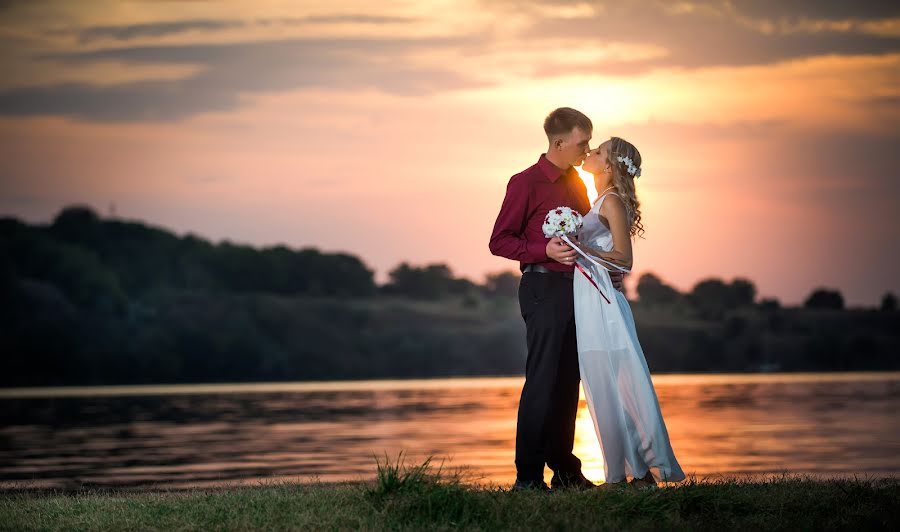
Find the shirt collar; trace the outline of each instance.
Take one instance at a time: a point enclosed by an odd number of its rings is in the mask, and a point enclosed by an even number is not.
[[[569,167],[565,172],[561,170],[546,158],[546,154],[541,154],[538,162],[538,166],[543,173],[550,181],[555,183],[561,176],[567,173],[577,173],[573,167]]]

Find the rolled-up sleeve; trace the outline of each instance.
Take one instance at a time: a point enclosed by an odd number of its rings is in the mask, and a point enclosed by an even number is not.
[[[490,239],[489,247],[492,254],[525,263],[540,263],[547,260],[546,251],[547,238],[536,241],[528,241],[523,234],[528,221],[529,201],[529,189],[527,181],[519,175],[513,177],[508,184],[505,196]]]

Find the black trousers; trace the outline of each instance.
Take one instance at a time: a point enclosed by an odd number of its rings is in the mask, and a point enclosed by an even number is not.
[[[519,300],[521,313],[526,325],[527,347],[526,378],[519,403],[516,440],[516,464],[518,480],[543,480],[544,464],[561,476],[580,474],[581,462],[573,453],[576,414],[578,406],[580,377],[576,341],[572,279],[553,273],[525,272],[522,276],[519,288]]]

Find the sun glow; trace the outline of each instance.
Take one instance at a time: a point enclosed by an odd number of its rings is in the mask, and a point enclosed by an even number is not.
[[[583,390],[581,388],[578,412],[576,419],[576,427],[573,453],[582,460],[582,472],[590,480],[596,482],[605,481],[605,476],[603,458],[591,417],[585,399]]]
[[[584,182],[587,188],[588,196],[592,202],[596,199],[597,193],[596,188],[594,184],[594,176],[591,174],[585,171],[580,166],[575,168],[581,178]]]

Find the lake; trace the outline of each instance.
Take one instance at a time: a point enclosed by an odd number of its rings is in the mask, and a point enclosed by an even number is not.
[[[471,481],[510,485],[514,479],[514,446],[517,405],[523,377],[389,381],[129,386],[0,389],[0,490],[26,487],[76,489],[80,487],[185,488],[255,483],[272,480],[333,482],[374,478],[376,457],[396,459],[401,450],[413,463],[432,455],[447,468],[465,468]],[[886,373],[697,375],[657,375],[653,378],[675,452],[685,472],[701,478],[797,473],[826,478],[838,476],[898,476],[900,464],[900,372]],[[584,399],[578,412],[575,454],[583,460],[585,476],[598,482],[603,479],[602,461]]]

